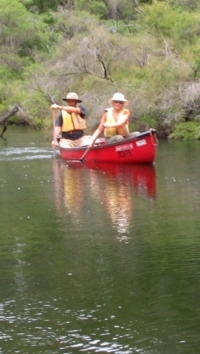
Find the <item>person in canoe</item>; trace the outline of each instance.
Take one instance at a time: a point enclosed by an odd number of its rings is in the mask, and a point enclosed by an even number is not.
[[[100,124],[96,130],[93,134],[91,139],[90,146],[92,146],[96,140],[99,135],[103,132],[106,139],[106,143],[111,143],[127,138],[131,137],[136,136],[141,133],[137,132],[129,133],[129,127],[130,111],[125,107],[128,105],[128,101],[127,101],[122,93],[115,93],[112,98],[108,102],[111,107],[106,109],[105,110],[102,116]]]
[[[72,148],[90,144],[91,136],[84,135],[84,129],[86,129],[86,120],[85,122],[86,112],[84,105],[77,105],[82,102],[82,101],[75,92],[69,92],[62,100],[67,102],[67,105],[63,106],[60,106],[56,104],[52,104],[51,107],[52,110],[60,110],[57,118],[54,124],[54,134],[52,144],[53,147],[55,147],[59,144],[63,146],[68,148]]]

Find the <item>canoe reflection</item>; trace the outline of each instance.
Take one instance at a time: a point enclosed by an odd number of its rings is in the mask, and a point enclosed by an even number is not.
[[[85,193],[85,187],[83,184],[83,177],[82,179],[83,171],[79,167],[80,164],[74,164],[74,166],[70,167],[61,161],[57,160],[54,160],[53,163],[54,176],[55,186],[55,197],[56,207],[58,214],[63,214],[63,206],[67,209],[73,219],[74,223],[78,222],[80,216],[80,212],[83,208],[84,197]]]
[[[140,196],[144,196],[153,199],[156,197],[156,172],[153,165],[122,165],[103,163],[88,163],[73,162],[69,163],[59,160],[54,160],[53,162],[55,185],[55,197],[57,210],[62,213],[63,206],[67,209],[71,216],[73,223],[80,223],[80,219],[84,217],[84,212],[89,209],[87,204],[89,199],[95,199],[101,207],[103,207],[111,219],[113,226],[119,234],[127,233],[133,216],[133,192]]]
[[[118,181],[132,185],[137,193],[143,194],[148,197],[155,198],[156,196],[156,173],[154,165],[123,165],[119,164],[101,163],[96,163],[88,162],[84,165],[89,169],[97,171],[104,171],[105,175],[108,175],[116,177]]]

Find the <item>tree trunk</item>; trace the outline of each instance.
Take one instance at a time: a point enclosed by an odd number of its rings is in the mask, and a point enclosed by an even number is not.
[[[3,124],[3,129],[1,134],[0,137],[3,137],[3,135],[7,128],[8,120],[11,116],[15,115],[19,109],[18,105],[16,104],[4,117],[0,120],[0,124]]]

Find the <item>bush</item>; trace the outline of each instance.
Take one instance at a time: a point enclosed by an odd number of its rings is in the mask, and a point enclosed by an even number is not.
[[[185,140],[183,141],[189,140],[200,139],[200,128],[199,123],[195,121],[190,121],[192,122],[182,122],[177,124],[173,132],[170,134],[169,138],[179,140]]]

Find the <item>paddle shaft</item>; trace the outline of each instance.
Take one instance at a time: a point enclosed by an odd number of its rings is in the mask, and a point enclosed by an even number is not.
[[[53,110],[53,140],[54,142],[55,130],[55,121],[57,117],[57,110]],[[55,148],[54,146],[54,157],[56,153]]]
[[[53,139],[54,141],[55,127],[55,121],[57,117],[57,110],[53,110]]]
[[[88,147],[80,159],[81,162],[83,162],[86,155],[89,151],[91,146],[89,145]]]

